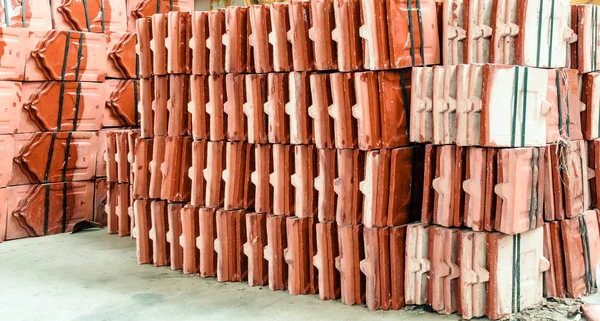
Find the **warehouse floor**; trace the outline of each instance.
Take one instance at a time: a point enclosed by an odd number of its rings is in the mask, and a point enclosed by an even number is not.
[[[273,292],[265,288],[249,288],[247,284],[219,283],[214,279],[202,279],[196,276],[186,276],[168,269],[136,265],[135,244],[133,239],[107,235],[105,229],[73,234],[68,234],[6,242],[0,246],[0,314],[2,320],[82,320],[98,321],[105,320],[179,320],[355,320],[458,320],[458,316],[443,316],[418,310],[409,311],[369,312],[365,307],[348,307],[338,302],[320,301],[317,296],[291,296],[284,292]]]

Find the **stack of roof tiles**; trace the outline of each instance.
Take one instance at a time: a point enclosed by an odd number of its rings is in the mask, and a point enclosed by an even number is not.
[[[80,3],[54,0],[47,1],[13,1],[0,3],[0,84],[2,95],[0,115],[0,148],[2,152],[0,182],[0,241],[35,236],[40,236],[70,231],[77,221],[95,219],[95,192],[96,159],[99,142],[99,133],[103,120],[107,55],[105,33],[125,29],[124,5],[119,7],[114,0],[102,7],[88,7]]]
[[[199,12],[159,14],[137,21],[142,75],[153,76],[142,82],[141,132],[155,137],[146,186],[164,201],[142,201],[135,207],[139,263],[170,264],[172,268],[224,281],[247,281],[252,286],[264,285],[293,294],[318,294],[321,299],[340,299],[345,305],[364,304],[373,311],[427,304],[440,313],[458,313],[465,319],[484,316],[497,319],[539,304],[544,296],[581,296],[593,290],[599,246],[595,169],[599,160],[598,126],[600,87],[595,86],[598,54],[596,5],[569,6],[568,1],[529,2],[519,11],[516,0],[443,1],[310,0]],[[150,150],[137,150],[136,168],[144,168],[141,159],[150,161]],[[165,145],[156,145],[160,135],[167,136]]]
[[[147,185],[148,175],[142,175],[148,168],[153,148],[152,134],[146,132],[140,133],[139,126],[141,122],[137,107],[140,102],[146,103],[149,98],[142,96],[141,89],[149,75],[141,73],[137,56],[140,49],[137,39],[136,20],[158,13],[176,10],[193,10],[193,1],[189,0],[168,1],[152,0],[127,1],[127,31],[107,35],[109,58],[107,74],[107,86],[106,107],[103,125],[104,129],[102,133],[104,144],[99,155],[99,167],[104,166],[106,178],[97,184],[97,195],[105,195],[100,205],[106,214],[102,223],[106,225],[109,233],[121,236],[134,235],[133,230],[135,226],[133,200],[149,198],[149,192],[141,186]],[[141,144],[138,160],[143,169],[136,169],[137,143]],[[143,153],[149,151],[150,155]]]

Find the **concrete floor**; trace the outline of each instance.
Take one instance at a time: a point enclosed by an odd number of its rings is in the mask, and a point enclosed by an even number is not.
[[[458,316],[442,316],[420,310],[407,311],[371,312],[363,307],[349,307],[334,301],[320,301],[317,296],[291,296],[284,292],[273,292],[265,288],[249,288],[246,283],[219,283],[214,279],[205,279],[147,265],[136,265],[135,242],[131,239],[108,235],[104,229],[73,234],[67,234],[5,242],[0,245],[0,320],[51,320],[55,321],[72,320],[84,321],[149,320],[304,320],[458,320]]]

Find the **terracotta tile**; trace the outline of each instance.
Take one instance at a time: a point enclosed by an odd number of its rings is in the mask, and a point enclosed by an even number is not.
[[[244,113],[244,104],[245,100],[244,89],[245,76],[241,75],[227,74],[225,78],[226,88],[226,97],[228,99],[224,102],[223,109],[226,118],[225,139],[228,141],[243,141],[247,140],[247,136],[248,130]]]
[[[358,146],[361,150],[371,150],[381,148],[381,124],[379,100],[378,93],[379,93],[378,84],[378,74],[375,72],[354,73],[354,84],[356,99],[356,103],[352,108],[352,116],[357,120]]]
[[[516,11],[516,19],[519,26],[519,32],[515,40],[515,64],[543,68],[562,68],[567,66],[568,52],[570,45],[578,40],[577,34],[571,29],[570,16],[569,10],[571,7],[569,2],[558,2],[553,6],[540,3],[531,3],[519,4],[519,10]],[[539,24],[540,19],[547,16],[551,17],[552,23],[550,22]],[[585,41],[585,38],[578,39]],[[561,32],[554,31],[559,29]],[[575,19],[572,21],[579,21]]]
[[[170,247],[167,241],[167,231],[169,228],[169,224],[167,210],[167,201],[152,201],[151,206],[151,221],[152,227],[149,233],[149,237],[152,241],[153,257],[152,261],[155,267],[170,265]]]
[[[149,192],[149,198],[156,199],[160,198],[162,186],[162,175],[161,166],[164,161],[165,157],[166,143],[167,138],[158,136],[153,139],[153,150],[152,159],[149,164],[150,175]]]
[[[490,274],[490,280],[487,286],[486,311],[487,317],[494,320],[524,310],[542,302],[543,273],[549,269],[549,261],[543,257],[543,227],[517,235],[507,235],[495,233],[487,233],[488,250],[487,257],[487,264]],[[510,301],[501,299],[511,297],[516,298]],[[512,267],[508,267],[508,262],[512,263]],[[513,279],[512,283],[506,282]]]
[[[458,262],[460,269],[459,283],[457,291],[454,295],[458,294],[458,304],[456,307],[459,314],[465,319],[483,317],[486,312],[486,285],[489,280],[489,272],[486,267],[487,260],[486,239],[486,233],[480,232],[474,232],[467,230],[458,230]]]
[[[208,13],[208,34],[209,36],[206,40],[206,46],[209,50],[208,63],[208,70],[211,75],[222,74],[225,72],[225,63],[224,54],[226,51],[223,41],[223,36],[226,32],[225,21],[225,9],[216,9],[218,10],[213,10]]]
[[[199,217],[199,235],[195,242],[200,252],[200,276],[204,278],[211,277],[215,277],[217,274],[217,255],[214,248],[215,241],[217,237],[216,214],[216,209],[206,208],[200,208],[198,213]]]
[[[334,120],[329,115],[329,107],[332,103],[331,87],[329,81],[329,75],[313,73],[310,76],[311,98],[312,104],[308,109],[308,115],[313,119],[314,139],[314,143],[318,149],[334,148]]]
[[[190,204],[194,206],[204,206],[205,202],[205,190],[206,182],[203,171],[206,167],[207,159],[207,141],[194,141],[192,144],[192,164],[188,174],[191,180],[191,191]]]
[[[272,171],[269,177],[270,184],[273,188],[272,201],[272,213],[276,215],[293,215],[294,207],[294,196],[292,192],[291,177],[295,171],[294,166],[294,151],[291,145],[272,144]]]
[[[410,141],[421,143],[432,142],[433,137],[433,69],[430,67],[418,67],[412,68],[411,87],[410,120],[410,128],[409,132],[410,136]]]
[[[285,113],[289,116],[290,136],[290,144],[309,144],[313,143],[313,132],[312,123],[309,118],[308,109],[312,104],[309,85],[309,74],[304,72],[293,72],[289,74],[289,102],[286,103],[285,108]]]
[[[167,13],[167,38],[165,39],[165,43],[167,51],[167,70],[169,74],[189,74],[191,71],[192,52],[189,43],[192,36],[192,30],[191,12],[172,12]]]
[[[153,72],[153,65],[154,65],[151,45],[153,36],[152,33],[152,17],[146,17],[135,20],[133,23],[135,25],[134,30],[128,30],[131,31],[136,32],[137,36],[136,53],[138,55],[139,67],[139,78],[148,78],[152,76]]]
[[[22,185],[4,188],[0,194],[0,202],[4,208],[0,218],[3,219],[2,228],[4,229],[0,236],[0,240],[11,240],[28,237],[33,237],[71,232],[76,223],[83,220],[89,221],[93,219],[94,198],[94,182],[69,182],[67,183]]]
[[[317,278],[316,270],[313,265],[313,257],[316,253],[317,249],[314,228],[314,222],[312,218],[307,218],[287,217],[286,221],[287,243],[287,247],[283,252],[285,260],[288,265],[288,290],[290,295],[312,294],[316,294],[318,287],[316,282]]]
[[[272,203],[273,188],[270,183],[270,175],[273,171],[272,162],[271,145],[267,144],[263,145],[256,144],[250,148],[254,148],[254,169],[251,174],[251,181],[254,186],[252,189],[255,191],[254,210],[258,213],[270,213],[272,208]]]
[[[139,138],[135,148],[135,160],[132,166],[132,171],[135,178],[132,183],[133,187],[133,199],[145,199],[149,198],[150,177],[151,173],[149,165],[152,158],[153,146],[153,140],[143,139]]]
[[[166,240],[169,244],[170,264],[171,270],[179,270],[183,268],[183,248],[180,242],[180,238],[182,233],[181,210],[183,209],[184,205],[180,203],[172,203],[167,205],[168,230],[166,234]]]
[[[465,192],[464,219],[464,226],[471,228],[475,231],[484,231],[484,217],[487,193],[485,183],[487,170],[485,162],[488,149],[475,147],[468,147],[466,151],[466,162],[465,166],[466,170],[465,180],[462,184],[462,188]]]
[[[383,149],[366,152],[364,180],[360,182],[359,188],[363,196],[363,217],[362,222],[366,228],[383,227],[387,226],[387,219],[390,185],[390,163],[391,151]]]
[[[249,58],[250,44],[249,46],[248,36],[250,32],[250,23],[248,19],[248,9],[244,7],[231,6],[225,8],[225,33],[223,37],[223,42],[225,46],[225,71],[228,73],[241,73],[250,72],[251,70]]]
[[[290,131],[289,117],[285,112],[285,106],[289,101],[289,85],[288,74],[278,73],[269,73],[267,76],[268,85],[267,86],[267,101],[264,107],[264,111],[267,115],[268,125],[268,142],[272,144],[280,144],[290,143],[290,139],[289,135]]]
[[[480,85],[483,80],[482,65],[460,65],[456,67],[456,144],[460,146],[469,146],[478,145],[480,140],[480,127],[482,103],[482,90]]]
[[[207,75],[209,70],[209,56],[210,54],[207,45],[207,41],[209,37],[209,27],[208,22],[209,12],[205,11],[196,11],[191,13],[192,29],[192,36],[190,40],[190,47],[192,51],[192,70],[191,68],[192,75]]]
[[[581,98],[585,105],[585,109],[581,115],[581,126],[586,140],[592,140],[600,137],[600,121],[598,116],[600,112],[600,104],[599,100],[600,96],[600,72],[593,72],[582,76],[582,89]],[[570,99],[568,103],[572,103]],[[576,110],[578,108],[571,108]]]
[[[4,91],[2,96],[5,107],[0,115],[0,123],[4,123],[0,128],[0,132],[4,134],[21,133],[45,131],[96,131],[101,128],[104,115],[105,85],[100,83],[85,83],[75,82],[62,84],[54,81],[50,82],[34,82],[28,83],[0,82],[0,86]],[[61,95],[68,97],[73,99],[61,99]],[[41,101],[45,102],[42,108]]]
[[[136,79],[127,80],[107,79],[105,82],[106,86],[104,102],[105,100],[104,108],[99,108],[104,110],[104,115],[102,121],[102,127],[119,127],[140,126],[140,114],[137,109],[141,94],[140,81]]]
[[[162,174],[161,193],[161,199],[167,200],[173,202],[186,202],[190,200],[191,186],[191,180],[188,174],[189,169],[192,163],[192,139],[189,137],[170,137],[166,138],[165,157],[164,161],[160,166]]]
[[[4,156],[0,160],[4,169],[0,177],[0,186],[7,186],[48,182],[73,181],[88,181],[94,177],[96,165],[96,154],[99,147],[98,134],[94,132],[42,132],[38,133],[5,135],[0,135],[0,148]]]
[[[358,130],[357,125],[357,121],[352,115],[352,108],[356,103],[353,74],[349,73],[332,73],[329,78],[331,87],[331,104],[329,107],[329,114],[333,120],[335,144],[335,147],[339,149],[352,148],[357,148],[357,134]]]
[[[114,78],[138,78],[138,66],[137,68],[138,58],[136,50],[137,44],[137,34],[134,32],[128,32],[119,31],[115,32],[105,32],[107,43],[107,77]]]
[[[115,210],[117,219],[118,221],[117,230],[119,237],[122,237],[130,235],[132,224],[131,218],[129,214],[128,209],[130,205],[130,193],[129,184],[125,183],[126,184],[116,184],[116,197],[117,197]]]
[[[437,147],[436,156],[435,177],[431,183],[434,190],[434,201],[432,222],[436,224],[448,227],[453,226],[454,200],[454,179],[456,175],[456,166],[457,162],[456,157],[456,147],[451,145]]]
[[[428,281],[431,265],[428,256],[428,227],[419,223],[407,225],[406,234],[406,263],[405,274],[405,301],[407,305],[421,305],[431,303],[427,301],[428,285]]]
[[[573,5],[571,8],[571,21],[576,21],[579,23],[572,23],[570,27],[574,29],[573,31],[576,35],[571,34],[571,30],[567,29],[569,33],[565,33],[568,42],[571,41],[570,56],[578,58],[571,59],[571,68],[577,68],[580,73],[584,73],[598,70],[597,62],[600,57],[597,51],[599,45],[594,38],[594,29],[597,25],[594,17],[596,13],[597,8],[592,6],[578,5]],[[577,42],[571,42],[576,38]]]
[[[268,260],[265,258],[263,249],[267,246],[267,214],[261,213],[248,213],[245,218],[246,220],[246,238],[247,242],[243,245],[243,249],[244,253],[247,257],[248,265],[248,282],[249,286],[264,286],[268,284]]]
[[[561,221],[562,239],[563,247],[565,258],[566,284],[569,297],[574,298],[579,298],[590,293],[596,282],[596,278],[594,270],[598,263],[598,256],[600,245],[600,238],[598,230],[598,210],[590,210],[584,212],[580,216],[567,220]]]
[[[337,226],[334,221],[326,223],[316,223],[316,239],[317,253],[313,258],[313,265],[318,269],[318,286],[319,298],[322,300],[335,300],[339,298],[341,294],[340,281],[340,276],[339,272],[335,267],[335,258],[339,256],[339,251],[337,231]]]
[[[441,145],[444,144],[454,144],[456,143],[457,93],[456,83],[457,77],[456,66],[433,66],[433,89],[432,93],[433,99],[432,104],[433,130],[432,143]]]
[[[318,173],[317,160],[317,151],[313,145],[296,145],[294,148],[294,167],[295,171],[290,178],[290,182],[294,189],[294,204],[295,206],[294,213],[298,218],[315,217],[317,213],[317,190],[314,183],[317,178]],[[331,192],[334,193],[330,187]]]
[[[243,105],[243,112],[246,116],[241,118],[245,120],[247,124],[248,142],[256,144],[264,144],[268,142],[268,123],[267,114],[265,114],[265,108],[268,103],[268,94],[267,90],[268,80],[266,75],[250,74],[252,75],[245,75],[245,90],[238,91],[243,94],[245,91],[245,99]]]
[[[574,140],[580,140],[584,138],[582,131],[581,112],[586,110],[586,106],[580,99],[580,83],[577,70],[571,69],[565,69],[561,70],[548,70],[548,84],[547,99],[551,105],[551,110],[547,118],[546,125],[546,143],[554,143],[563,138]]]
[[[103,157],[106,164],[106,171],[107,181],[115,184],[118,180],[117,176],[116,149],[116,131],[105,131],[105,151]]]
[[[332,149],[322,149],[318,151],[318,158],[316,165],[313,162],[313,166],[317,171],[314,180],[314,188],[318,194],[316,198],[317,204],[316,214],[319,222],[324,223],[335,221],[337,197],[335,184],[336,180],[336,150]],[[313,218],[314,216],[314,205],[315,197],[313,196],[311,202],[307,203],[313,210]],[[295,202],[299,202],[298,198]],[[296,216],[300,216],[297,212]],[[313,152],[316,154],[317,150]]]
[[[366,304],[368,309],[372,311],[381,309],[386,311],[391,308],[390,260],[389,235],[389,228],[370,228],[364,227],[365,259],[360,261],[360,268],[362,272],[366,277]]]
[[[224,210],[231,210],[244,209],[244,193],[249,183],[250,175],[245,172],[251,170],[247,166],[248,149],[252,147],[247,143],[243,142],[226,142],[226,157],[225,168],[222,173],[222,178],[224,182]]]
[[[562,243],[561,226],[559,221],[554,222],[548,222],[544,224],[544,257],[550,261],[550,269],[544,273],[544,297],[565,297],[567,293],[566,290],[566,279],[563,247]]]
[[[136,227],[132,231],[132,235],[136,240],[136,251],[138,264],[148,264],[152,263],[153,255],[153,248],[149,234],[152,227],[151,201],[147,200],[136,200],[133,205],[134,211],[134,219],[136,223]]]
[[[129,148],[128,135],[128,131],[116,131],[116,151],[115,158],[117,166],[117,179],[118,183],[126,183],[130,182],[130,176],[129,178],[130,170],[130,165],[128,161]]]
[[[457,0],[453,0],[449,1],[445,1],[443,7],[443,16],[442,20],[447,22],[443,24],[442,29],[443,38],[441,42],[442,43],[443,61],[443,65],[455,65],[462,64],[467,62],[465,50],[468,26],[468,20],[466,11],[467,1]]]
[[[116,211],[117,203],[117,184],[110,182],[107,184],[109,184],[106,195],[106,204],[104,209],[107,214],[107,230],[108,234],[118,234],[118,219]],[[1,191],[7,189],[2,189]]]
[[[365,258],[363,236],[363,225],[348,225],[346,226],[338,226],[338,234],[339,256],[335,258],[335,264],[336,268],[340,273],[341,297],[341,302],[346,305],[361,305],[365,303],[365,277],[360,270],[360,261]]]
[[[334,219],[339,226],[356,225],[362,223],[363,207],[362,205],[363,199],[359,193],[359,183],[364,180],[364,170],[365,152],[356,149],[352,150],[346,149],[336,149],[337,157],[337,174],[334,183],[334,189],[337,199],[335,207],[335,217],[329,216],[319,217],[319,222],[326,222]]]
[[[19,81],[24,80],[26,60],[25,60],[29,50],[29,43],[28,39],[29,35],[29,31],[19,28],[10,28],[2,27],[0,30],[0,34],[2,37],[2,42],[4,47],[1,53],[2,61],[0,65],[3,69],[0,73],[0,79],[3,80]],[[23,48],[23,44],[27,44],[27,47]]]
[[[217,237],[214,242],[214,247],[217,254],[217,280],[220,282],[241,282],[246,280],[248,276],[248,262],[246,257],[243,253],[243,246],[246,241],[246,231],[245,210],[227,211],[219,209],[216,214],[216,223]]]
[[[21,44],[27,44],[27,53],[25,81],[32,81],[55,80],[94,82],[103,82],[106,75],[106,60],[107,52],[105,34],[87,33],[54,30],[42,31],[29,31],[28,42],[22,41]],[[8,45],[4,50],[9,50]],[[3,39],[9,39],[6,35]]]
[[[511,66],[489,65],[483,65],[483,72],[484,81],[483,86],[481,122],[481,145],[492,147],[527,147],[544,146],[546,139],[546,121],[551,109],[551,105],[546,99],[548,74],[546,70],[533,68]],[[524,114],[526,119],[526,125],[516,126],[517,121],[520,125]],[[527,113],[531,108],[542,111],[538,113]],[[517,89],[520,95],[507,95],[507,91],[513,93]],[[531,101],[531,95],[537,95],[537,100]],[[504,119],[504,121],[492,121],[492,119]],[[525,90],[528,95],[522,95]]]
[[[406,232],[406,226],[397,226],[389,229],[390,239],[389,250],[390,248],[390,256],[389,261],[390,267],[391,309],[396,310],[402,309],[405,305],[404,275],[405,265]]]
[[[273,46],[268,39],[272,28],[270,16],[270,11],[271,7],[266,5],[253,5],[248,8],[248,18],[250,25],[250,30],[248,38],[248,42],[251,47],[250,55],[251,55],[250,61],[253,61],[254,65],[254,72],[259,73],[267,73],[273,71]]]
[[[53,19],[50,19],[53,10],[49,2],[32,4],[32,3],[25,2],[25,6],[22,2],[9,2],[2,6],[3,10],[7,12],[0,20],[0,25],[3,27],[28,28],[39,29],[52,29],[52,25]],[[25,10],[25,17],[23,17],[23,13]]]
[[[544,198],[544,160],[544,149],[503,149],[498,152],[498,181],[493,190],[498,197],[494,230],[508,234],[516,234],[537,228],[543,224],[542,209]]]
[[[464,44],[463,59],[465,63],[486,63],[490,62],[490,53],[491,39],[493,31],[491,27],[493,1],[489,0],[479,0],[477,1],[468,1],[464,2],[464,13],[465,20],[464,29],[466,32],[466,37]]]
[[[383,23],[387,23],[387,33],[390,55],[390,67],[396,69],[419,65],[433,65],[441,63],[440,37],[441,37],[438,27],[436,11],[436,1],[430,0],[409,3],[403,1],[393,0],[387,2],[386,10],[387,18]]]
[[[154,96],[156,95],[154,85],[154,80],[151,78],[147,79],[140,79],[140,83],[139,87],[140,91],[140,95],[139,100],[137,104],[137,109],[140,116],[140,120],[139,124],[142,138],[154,138],[154,112],[153,108],[155,104],[154,103]],[[159,118],[162,120],[163,118]]]
[[[296,0],[290,2],[288,9],[289,13],[290,29],[287,34],[287,40],[292,44],[293,70],[296,71],[307,71],[315,69],[315,63],[313,49],[313,41],[309,38],[310,18],[310,3],[306,1]]]
[[[166,1],[168,2],[157,0],[133,0],[127,2],[128,22],[128,27],[130,28],[135,20],[141,18],[158,13],[166,13],[170,11],[194,11],[194,0],[180,0]]]
[[[179,110],[180,115],[175,114],[171,117],[171,111],[172,106],[171,97],[175,100],[178,98],[177,96],[183,88],[173,87],[176,86],[184,86],[182,79],[180,77],[165,75],[157,75],[152,78],[153,101],[152,99],[152,131],[154,136],[168,136],[170,131],[172,131],[174,135],[176,130],[181,131],[182,128],[181,119],[185,115]],[[179,103],[176,107],[180,107]]]
[[[490,55],[489,57],[490,63],[503,64],[516,64],[515,55],[516,38],[521,31],[519,25],[517,25],[517,15],[515,13],[517,9],[517,1],[511,0],[502,0],[504,1],[493,2],[492,9],[491,23],[492,33],[490,45]]]
[[[209,133],[209,139],[213,141],[225,140],[225,124],[227,123],[227,119],[225,119],[224,106],[225,102],[228,101],[226,94],[225,76],[221,75],[213,75],[208,77],[209,98],[205,106],[208,115]]]
[[[180,239],[179,241],[183,249],[183,274],[195,274],[199,273],[200,261],[200,249],[196,246],[196,241],[200,234],[199,213],[200,208],[191,205],[187,205],[181,209],[181,224],[182,226]]]
[[[332,31],[331,38],[335,43],[337,58],[338,70],[348,72],[346,71],[362,70],[364,62],[362,43],[359,33],[359,29],[361,24],[360,19],[360,1],[356,0],[333,0],[333,6],[335,26]]]
[[[276,216],[271,214],[267,214],[266,221],[267,244],[264,248],[264,257],[268,262],[268,279],[269,289],[273,291],[282,290],[286,290],[288,283],[288,270],[287,265],[284,259],[284,251],[287,247],[286,226],[286,216]]]
[[[382,148],[392,148],[406,146],[409,144],[408,123],[410,103],[411,83],[411,73],[407,71],[385,71],[378,74],[379,93],[380,99],[379,104],[381,127],[381,134]]]
[[[424,148],[420,147],[392,148],[390,157],[389,190],[389,202],[387,208],[387,226],[392,227],[418,221],[421,215],[421,208],[418,206],[413,206],[413,204],[421,204],[423,195],[423,181],[422,174],[424,170]]]
[[[106,211],[106,206],[108,202],[107,195],[109,189],[110,183],[107,182],[105,178],[96,178],[94,184],[95,184],[94,193],[94,217],[93,221],[98,223],[105,228],[107,225],[107,218],[108,214]]]
[[[167,135],[172,137],[179,136],[187,136],[191,134],[191,122],[190,115],[188,111],[188,104],[190,100],[189,93],[189,87],[190,83],[189,76],[185,75],[169,75],[169,98],[166,105],[168,113],[168,130]],[[155,125],[158,118],[158,114],[155,109]],[[166,95],[165,91],[162,95]],[[156,131],[154,135],[158,135]],[[156,81],[155,83],[155,90],[156,88]]]
[[[226,167],[226,150],[223,142],[207,142],[207,149],[206,153],[211,156],[207,157],[206,168],[203,169],[204,179],[206,183],[205,196],[205,206],[213,208],[223,206],[224,200],[224,189],[225,187],[222,180],[222,172]]]
[[[316,0],[310,2],[310,14],[311,24],[308,32],[309,38],[313,43],[313,48],[315,63],[316,70],[337,70],[337,51],[336,44],[332,39],[332,31],[335,27],[335,23],[333,5],[333,0]]]
[[[189,95],[190,101],[188,104],[189,117],[191,121],[191,132],[194,140],[202,140],[209,139],[210,135],[210,117],[206,110],[206,106],[210,99],[208,85],[208,81],[209,77],[200,75],[192,75],[190,78],[190,91]]]
[[[384,70],[390,68],[390,57],[389,44],[394,42],[388,40],[388,21],[386,21],[386,3],[379,1],[367,0],[361,2],[361,18],[362,24],[359,30],[359,34],[363,40],[364,56],[364,68],[371,70]]]
[[[169,27],[167,20],[167,14],[159,13],[152,15],[152,39],[150,42],[150,47],[152,51],[153,59],[153,75],[167,75],[168,73],[167,66],[168,62],[166,42]]]
[[[273,70],[277,72],[287,72],[291,71],[293,67],[292,46],[291,42],[288,41],[287,35],[290,30],[289,11],[289,4],[281,3],[271,3],[269,11],[270,15],[271,31],[268,36],[268,39],[273,48]]]
[[[456,312],[458,304],[459,278],[461,271],[458,260],[458,231],[460,230],[434,226],[428,228],[429,237],[428,256],[431,267],[429,275],[428,288],[428,302],[434,310],[442,313],[449,314]]]

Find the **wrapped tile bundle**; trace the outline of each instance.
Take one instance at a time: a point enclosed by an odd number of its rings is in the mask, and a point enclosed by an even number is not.
[[[50,0],[53,20],[53,28],[61,30],[73,30],[100,33],[104,33],[108,31],[127,31],[126,1],[122,0],[110,0],[97,2],[93,1],[87,2],[75,2],[67,0]]]
[[[0,27],[7,27],[26,28],[47,30],[53,28],[53,21],[51,5],[49,1],[33,4],[32,2],[24,1],[18,2],[8,1],[0,3]]]
[[[584,73],[597,71],[600,67],[599,63],[600,61],[600,44],[598,40],[598,31],[599,19],[598,15],[599,5],[573,5],[571,8],[571,14],[572,28],[577,38],[577,42],[571,43],[571,68],[577,69],[580,73]]]

